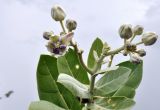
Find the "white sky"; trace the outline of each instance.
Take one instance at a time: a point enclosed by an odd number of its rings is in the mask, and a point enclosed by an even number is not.
[[[0,100],[0,110],[27,110],[28,106],[31,101],[38,100],[38,96],[36,88],[36,68],[40,54],[47,53],[45,46],[45,41],[42,37],[42,33],[45,31],[49,31],[53,30],[57,34],[61,29],[58,23],[54,22],[50,16],[50,9],[54,4],[58,4],[62,5],[65,9],[67,13],[67,17],[75,19],[78,23],[78,27],[75,33],[75,39],[79,44],[85,51],[84,55],[86,60],[86,57],[90,46],[93,40],[98,36],[115,48],[121,45],[122,41],[118,36],[117,30],[121,24],[126,23],[130,23],[134,25],[139,24],[144,26],[146,31],[154,31],[160,34],[160,1],[156,0],[114,0],[110,1],[106,0],[76,0],[78,1],[72,0],[5,0],[0,0],[0,48],[1,52],[0,57],[0,96],[9,90],[14,90],[15,92],[9,99],[3,98],[3,100]],[[143,80],[140,86],[137,91],[137,94],[135,99],[137,103],[133,110],[160,110],[159,102],[160,94],[160,85],[159,87],[160,79],[160,72],[157,70],[160,66],[160,61],[159,57],[160,51],[160,41],[158,40],[156,44],[150,47],[146,47],[147,55],[144,59],[144,71]],[[114,64],[115,64],[125,59],[129,59],[126,57],[119,56],[115,58]]]

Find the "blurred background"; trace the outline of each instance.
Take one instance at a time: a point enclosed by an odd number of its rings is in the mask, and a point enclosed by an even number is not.
[[[118,29],[122,24],[126,23],[143,25],[146,31],[154,31],[160,36],[160,0],[92,0],[0,0],[0,97],[2,98],[0,101],[0,110],[27,110],[28,106],[31,101],[39,100],[38,97],[36,81],[36,68],[39,58],[40,54],[48,53],[45,47],[46,41],[42,37],[42,33],[45,31],[54,31],[57,35],[61,29],[59,23],[53,21],[50,15],[51,8],[54,4],[58,4],[64,7],[67,14],[67,18],[75,19],[78,23],[78,27],[75,32],[75,36],[74,38],[78,43],[81,48],[84,49],[84,59],[87,59],[87,55],[92,42],[96,37],[100,37],[104,41],[108,42],[112,48],[119,47],[123,42],[118,35]],[[160,110],[159,102],[160,94],[160,70],[159,72],[160,64],[160,40],[158,40],[154,46],[145,47],[147,54],[144,58],[144,70],[143,79],[141,84],[137,91],[135,99],[137,104],[132,110]],[[124,60],[128,60],[130,58],[121,56],[123,55],[118,55],[114,60],[114,65]],[[5,97],[4,94],[12,89],[15,92],[8,98]],[[140,36],[135,39],[139,40]],[[139,47],[144,48],[144,46]]]

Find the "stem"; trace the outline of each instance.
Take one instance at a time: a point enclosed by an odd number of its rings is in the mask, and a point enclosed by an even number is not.
[[[64,33],[66,33],[65,27],[64,26],[63,21],[60,21],[61,26]]]
[[[106,56],[118,54],[120,51],[124,50],[125,46],[123,46],[121,47],[116,49],[112,51],[110,51],[106,54],[104,55]]]
[[[76,43],[72,43],[74,42],[71,40],[71,44],[74,48],[79,58],[79,60],[83,67],[88,73],[92,75],[93,73],[85,64],[83,60],[82,54],[83,52],[81,49],[80,51]]]
[[[94,68],[92,72],[93,74],[91,77],[90,89],[89,93],[90,92],[92,96],[94,88],[95,79],[97,75],[93,75],[98,71],[99,67],[103,61],[103,60],[105,57],[110,55],[113,56],[116,54],[117,54],[124,49],[125,46],[123,46],[119,48],[109,52],[108,53],[104,55],[102,54],[99,59]],[[113,58],[112,57],[112,59],[113,59]],[[111,63],[112,63],[112,62],[111,61]],[[110,63],[110,65],[111,65],[111,64]]]
[[[134,45],[139,45],[144,43],[141,41],[137,43]]]
[[[98,70],[100,66],[103,61],[103,60],[105,57],[106,56],[102,54],[96,64],[92,72],[93,72],[93,75],[91,77],[90,89],[89,93],[90,92],[92,96],[93,94],[94,87],[95,79],[97,75],[94,75]]]
[[[130,42],[132,42],[136,35],[134,33],[130,40]]]
[[[108,67],[111,67],[114,55],[111,55],[110,58],[111,61],[108,63]]]

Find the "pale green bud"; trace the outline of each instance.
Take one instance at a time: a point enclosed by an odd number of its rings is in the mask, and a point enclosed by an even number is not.
[[[123,24],[119,29],[119,33],[120,37],[124,39],[128,39],[132,37],[133,33],[132,30],[132,26],[129,24]]]
[[[52,18],[56,21],[61,21],[65,19],[66,15],[64,11],[60,6],[56,5],[52,7],[51,10],[51,14]]]
[[[157,40],[158,39],[158,35],[156,35],[156,34],[152,32],[149,32],[142,35],[142,42],[143,42],[145,46],[153,45]]]
[[[49,40],[52,35],[53,37],[53,32],[44,32],[43,34],[43,38],[47,40]]]
[[[143,32],[144,28],[142,26],[138,25],[136,25],[133,29],[134,34],[137,35],[141,35]]]
[[[67,20],[66,21],[66,28],[70,31],[75,30],[77,26],[77,22],[75,20],[69,19]]]

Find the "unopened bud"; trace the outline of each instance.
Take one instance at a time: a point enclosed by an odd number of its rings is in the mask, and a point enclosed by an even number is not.
[[[131,54],[130,52],[130,62],[137,64],[141,63],[142,61],[142,60],[138,54]]]
[[[141,35],[143,32],[144,28],[142,26],[138,25],[134,27],[133,30],[134,34],[137,35]]]
[[[119,33],[120,37],[124,39],[128,39],[132,37],[133,33],[132,30],[132,26],[129,24],[126,24],[122,25],[119,29]]]
[[[66,21],[66,28],[70,31],[75,30],[77,26],[77,22],[75,20],[69,19],[67,20]]]
[[[54,34],[51,32],[44,32],[43,34],[43,38],[47,40],[51,39],[49,38]]]
[[[143,42],[145,46],[153,45],[157,40],[158,39],[158,35],[156,35],[156,34],[152,32],[149,32],[142,35],[142,42]]]
[[[138,55],[142,57],[146,55],[146,51],[143,49],[138,50],[137,53],[140,54]]]
[[[56,5],[52,7],[54,8],[51,9],[51,14],[52,18],[56,21],[61,21],[65,19],[66,15],[64,11],[60,6]]]

